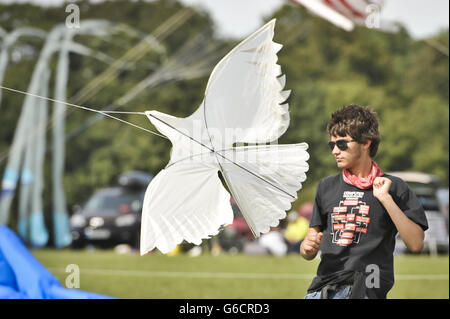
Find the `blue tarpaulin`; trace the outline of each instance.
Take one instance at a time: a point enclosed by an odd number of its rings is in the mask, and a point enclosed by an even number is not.
[[[97,294],[76,289],[68,289],[63,287],[55,276],[50,273],[46,268],[42,266],[28,250],[17,235],[7,227],[0,225],[0,299],[10,298],[17,299],[102,299],[110,297]]]

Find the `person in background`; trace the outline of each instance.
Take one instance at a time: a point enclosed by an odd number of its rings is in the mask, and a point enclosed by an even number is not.
[[[289,221],[284,234],[284,238],[287,244],[288,249],[287,253],[294,253],[298,254],[300,250],[300,245],[302,241],[305,237],[307,233],[309,228],[309,224],[313,208],[313,203],[304,203],[299,207],[298,212],[292,211],[288,216]]]

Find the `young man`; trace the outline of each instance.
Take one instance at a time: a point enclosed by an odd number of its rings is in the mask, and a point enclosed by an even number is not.
[[[377,152],[380,141],[376,114],[370,109],[356,105],[348,105],[333,113],[327,128],[330,138],[329,145],[338,167],[342,170],[339,174],[322,179],[318,184],[309,232],[300,247],[300,253],[306,259],[311,261],[321,249],[321,261],[316,275],[308,290],[307,299],[332,298],[336,299],[359,298],[384,298],[394,284],[393,263],[393,253],[395,245],[395,237],[398,232],[410,251],[420,252],[423,247],[424,232],[428,227],[427,222],[422,206],[414,194],[401,179],[383,173],[373,159]]]

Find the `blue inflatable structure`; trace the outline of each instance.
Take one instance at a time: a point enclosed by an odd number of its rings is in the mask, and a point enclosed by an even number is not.
[[[76,289],[69,289],[65,288],[59,283],[58,279],[39,263],[23,244],[18,236],[11,230],[8,227],[0,225],[0,299],[12,298],[13,299],[103,299],[111,297],[101,295]]]

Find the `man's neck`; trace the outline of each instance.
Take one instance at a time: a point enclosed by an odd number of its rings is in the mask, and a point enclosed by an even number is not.
[[[372,168],[372,160],[369,156],[359,162],[353,167],[348,170],[354,175],[360,178],[365,178],[369,176],[371,172]]]

